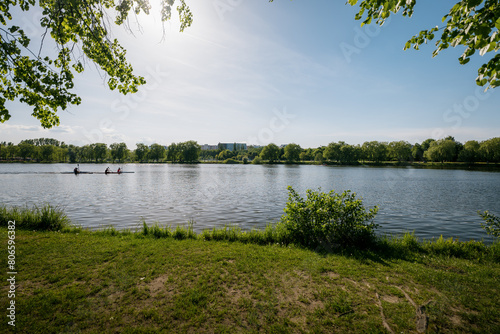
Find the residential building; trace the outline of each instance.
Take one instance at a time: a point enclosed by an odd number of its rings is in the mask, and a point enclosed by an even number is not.
[[[218,149],[218,145],[214,145],[204,144],[205,145],[201,145],[201,150],[216,150]]]
[[[235,143],[219,143],[218,146],[220,149],[233,151],[238,150],[247,150],[247,144],[245,143],[239,143],[233,142]]]

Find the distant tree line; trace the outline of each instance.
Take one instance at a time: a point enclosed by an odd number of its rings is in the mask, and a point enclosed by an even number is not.
[[[406,141],[383,142],[375,141],[365,142],[361,145],[351,145],[341,141],[316,148],[302,149],[298,144],[289,144],[281,148],[272,143],[262,148],[259,158],[263,161],[273,162],[280,161],[290,162],[311,161],[322,163],[327,162],[331,163],[348,164],[363,162],[373,162],[378,163],[395,161],[400,162],[462,162],[466,163],[487,162],[500,162],[500,136],[480,142],[474,140],[468,141],[463,145],[450,136],[440,140],[428,139],[420,143],[411,144]]]
[[[45,138],[35,139],[23,140],[17,146],[10,142],[0,142],[0,160],[9,161],[55,162],[86,163],[93,162],[97,163],[110,162],[163,162],[167,161],[176,162],[184,162],[189,163],[198,161],[201,148],[195,141],[190,141],[178,143],[173,143],[168,147],[158,144],[153,144],[149,146],[142,143],[137,144],[136,150],[130,150],[125,143],[114,143],[110,145],[103,143],[97,143],[81,146],[69,145],[54,139]]]
[[[237,145],[233,151],[220,147],[214,150],[202,150],[199,144],[195,141],[173,143],[168,146],[157,144],[147,145],[139,142],[134,150],[130,150],[125,143],[114,143],[108,146],[102,142],[82,146],[68,145],[55,139],[45,138],[24,140],[16,145],[10,142],[0,142],[0,160],[9,161],[64,162],[78,163],[89,162],[162,162],[189,163],[201,161],[208,161],[228,163],[274,163],[281,162],[290,163],[305,162],[349,164],[363,162],[371,162],[378,163],[394,161],[399,162],[462,162],[466,163],[487,162],[500,163],[500,136],[480,142],[474,140],[468,141],[462,144],[450,136],[443,139],[428,139],[420,143],[411,144],[406,141],[383,142],[375,141],[366,142],[361,145],[351,145],[342,141],[330,143],[326,146],[303,149],[297,144],[284,145],[280,147],[272,143],[264,147],[250,146],[246,149]]]

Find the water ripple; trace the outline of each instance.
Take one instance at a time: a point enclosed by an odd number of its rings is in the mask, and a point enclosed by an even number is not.
[[[62,206],[72,221],[90,228],[101,228],[105,226],[135,229],[139,227],[142,218],[149,223],[158,222],[162,225],[186,224],[190,220],[196,220],[196,231],[228,224],[234,224],[244,229],[261,228],[281,217],[287,198],[287,186],[291,185],[304,196],[306,189],[335,190],[339,192],[349,189],[362,196],[366,207],[378,205],[380,209],[375,221],[382,226],[381,231],[389,233],[400,233],[413,230],[419,237],[458,237],[464,240],[485,238],[477,211],[489,210],[494,213],[500,214],[500,173],[454,170],[308,166],[200,165],[130,164],[120,166],[127,171],[134,171],[134,174],[109,175],[97,174],[76,175],[60,173],[71,171],[74,166],[66,164],[0,164],[0,203],[10,205],[27,205],[47,203]],[[108,165],[80,164],[80,170],[100,172],[104,170]],[[113,170],[119,165],[109,165]]]

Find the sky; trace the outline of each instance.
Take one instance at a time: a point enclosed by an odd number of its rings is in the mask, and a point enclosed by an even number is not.
[[[473,57],[467,65],[460,65],[457,59],[464,50],[460,48],[446,50],[433,59],[434,41],[416,50],[403,51],[404,43],[421,30],[443,25],[440,20],[457,1],[419,0],[412,18],[395,15],[381,27],[373,24],[361,27],[361,22],[354,19],[357,9],[342,1],[320,0],[275,0],[272,4],[265,0],[187,0],[194,15],[193,25],[180,34],[175,11],[171,21],[162,26],[159,15],[159,0],[152,0],[151,14],[130,21],[129,31],[123,27],[114,27],[113,34],[127,50],[127,55],[137,75],[145,76],[147,83],[136,94],[124,96],[108,89],[104,73],[88,62],[84,73],[75,78],[75,91],[82,99],[82,104],[59,112],[61,126],[49,130],[43,129],[32,115],[30,107],[16,102],[7,104],[12,116],[10,120],[0,125],[0,141],[18,142],[30,138],[54,138],[69,144],[82,145],[99,142],[107,143],[125,142],[131,150],[139,143],[168,145],[193,139],[200,144],[216,144],[220,142],[244,142],[250,145],[257,145],[297,143],[304,148],[327,145],[331,142],[344,141],[350,144],[361,144],[366,141],[408,141],[412,144],[430,138],[439,139],[451,135],[458,141],[483,140],[500,136],[500,89],[486,91],[475,83],[478,68],[490,59],[491,55]],[[23,13],[20,24],[34,40],[43,32],[39,26],[40,11]]]

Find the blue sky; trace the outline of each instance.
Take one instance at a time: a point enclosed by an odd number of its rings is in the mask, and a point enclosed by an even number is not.
[[[420,30],[441,24],[441,18],[456,1],[419,0],[413,18],[394,16],[382,28],[375,25],[360,27],[360,21],[353,20],[357,10],[341,1],[321,0],[278,0],[270,4],[265,0],[228,0],[188,1],[194,14],[194,25],[180,34],[176,18],[165,25],[166,36],[163,42],[158,10],[159,0],[152,0],[152,15],[140,15],[141,32],[133,21],[129,24],[133,34],[120,27],[112,31],[128,51],[129,60],[138,74],[147,78],[148,82],[136,95],[123,96],[108,89],[102,72],[87,64],[85,73],[76,78],[76,92],[82,97],[83,103],[60,112],[61,126],[51,130],[42,129],[29,108],[18,103],[9,104],[12,118],[0,126],[0,141],[18,141],[29,138],[49,137],[78,145],[100,142],[109,143],[125,141],[132,150],[138,142],[167,144],[194,139],[201,144],[216,144],[220,142],[245,142],[259,145],[296,143],[304,147],[315,147],[342,140],[354,145],[374,140],[382,141],[405,140],[414,143],[430,138],[438,139],[450,135],[463,142],[470,139],[483,140],[500,135],[500,89],[490,90],[486,94],[475,83],[478,67],[492,56],[476,57],[463,67],[457,60],[463,49],[449,49],[432,59],[433,43],[418,50],[403,51],[404,43]],[[24,14],[21,25],[33,36],[41,35],[37,11]]]

